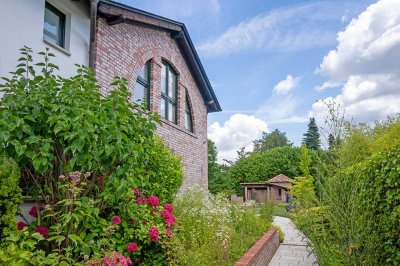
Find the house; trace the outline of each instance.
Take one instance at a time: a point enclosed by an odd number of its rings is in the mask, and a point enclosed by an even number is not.
[[[208,180],[207,157],[207,113],[222,111],[221,108],[184,24],[109,0],[14,0],[2,2],[2,15],[0,19],[0,34],[2,41],[0,45],[0,76],[6,76],[8,71],[13,70],[19,57],[18,49],[24,45],[30,47],[36,52],[44,51],[47,46],[56,56],[53,62],[61,68],[63,76],[69,76],[75,73],[75,64],[90,66],[95,70],[96,76],[104,95],[111,90],[110,84],[114,76],[120,76],[126,78],[133,93],[132,102],[136,103],[145,101],[146,108],[161,115],[162,124],[156,131],[167,143],[171,150],[181,155],[186,178],[182,187],[199,185],[207,188]]]
[[[280,174],[264,182],[244,183],[239,184],[244,188],[244,197],[245,201],[250,200],[254,200],[260,202],[270,201],[276,203],[287,203],[290,196],[290,189],[292,185],[290,178],[282,174]]]

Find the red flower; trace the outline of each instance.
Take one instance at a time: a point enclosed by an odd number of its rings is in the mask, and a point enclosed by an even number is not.
[[[103,187],[101,186],[103,186],[103,182],[104,176],[100,175],[98,178],[98,182],[99,186]]]
[[[170,211],[168,212],[173,213],[174,209],[173,205],[169,203],[166,203],[164,206],[165,210]]]
[[[137,250],[138,246],[136,243],[130,243],[129,245],[128,243],[127,250],[129,252],[133,252]]]
[[[20,222],[17,223],[17,228],[18,230],[22,230],[28,225],[26,224],[25,223],[20,221]]]
[[[147,202],[152,206],[159,206],[159,198],[157,196],[151,195],[152,196],[148,197]]]
[[[37,227],[35,231],[39,233],[46,238],[48,238],[49,230],[49,229],[43,226],[38,226],[40,227]]]
[[[132,192],[133,191],[135,195],[139,195],[140,194],[140,190],[136,188],[132,188]]]
[[[149,230],[149,234],[151,241],[155,242],[157,241],[159,236],[159,232],[157,228],[155,227],[150,227]]]
[[[166,228],[166,233],[168,238],[172,237],[173,233],[171,229],[170,228]]]
[[[30,208],[29,214],[34,217],[38,217],[38,210],[35,204],[31,209]],[[43,207],[41,206],[39,206],[39,211],[43,210]]]
[[[136,203],[138,204],[142,204],[143,202],[143,204],[147,203],[147,199],[142,197],[140,197],[136,199]]]
[[[117,224],[117,225],[121,223],[122,220],[121,217],[117,216],[113,216],[112,219],[111,218],[113,224]]]

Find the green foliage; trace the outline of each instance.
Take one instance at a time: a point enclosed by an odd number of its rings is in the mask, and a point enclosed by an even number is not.
[[[21,49],[22,57],[21,62],[12,79],[5,79],[6,83],[0,87],[4,94],[1,101],[0,116],[0,142],[5,148],[8,154],[13,157],[22,169],[24,181],[29,184],[46,184],[50,191],[54,191],[55,182],[60,174],[78,169],[83,172],[91,171],[94,177],[107,174],[111,183],[127,174],[132,175],[142,183],[137,187],[144,187],[150,191],[159,192],[163,190],[161,197],[171,198],[181,184],[183,176],[177,169],[177,162],[164,164],[164,159],[169,162],[172,157],[153,135],[158,121],[157,115],[129,102],[130,92],[127,87],[127,81],[117,77],[112,84],[115,88],[106,96],[102,95],[90,69],[78,66],[77,75],[67,79],[52,74],[57,67],[49,62],[49,58],[55,56],[50,53],[40,53],[45,60],[35,65],[43,68],[40,74],[35,74],[30,48]],[[45,196],[46,192],[40,188],[39,193]]]
[[[173,264],[182,265],[232,265],[271,227],[271,213],[272,209],[270,205],[264,205],[259,209],[251,207],[232,206],[223,196],[215,196],[204,190],[198,189],[191,189],[186,191],[175,200],[177,223],[180,229],[177,233],[174,243],[174,257]]]
[[[232,185],[226,173],[228,166],[224,165],[219,165],[217,162],[217,156],[218,152],[214,142],[212,140],[208,140],[208,187],[210,192],[214,194],[221,193],[226,195],[230,195],[234,193],[234,190],[232,190]]]
[[[22,171],[23,185],[28,195],[43,196],[44,204],[36,204],[36,219],[29,224],[19,224],[21,231],[11,233],[6,240],[0,243],[0,264],[17,265],[27,265],[31,262],[35,265],[79,265],[85,262],[96,262],[116,251],[143,265],[163,265],[167,264],[168,246],[171,236],[167,235],[167,226],[172,227],[175,218],[166,218],[158,213],[164,210],[162,206],[137,201],[147,202],[146,196],[157,195],[161,203],[172,200],[182,183],[183,177],[179,158],[171,153],[159,138],[155,136],[154,131],[158,123],[158,116],[129,101],[130,94],[126,80],[117,77],[112,84],[116,88],[107,95],[102,95],[90,69],[78,66],[77,75],[66,79],[52,74],[58,67],[49,62],[49,58],[55,56],[47,52],[39,53],[45,60],[34,65],[43,69],[39,75],[35,72],[31,49],[24,47],[18,68],[11,79],[4,78],[5,84],[0,86],[4,94],[0,104],[0,144],[8,155],[15,159]],[[12,185],[18,182],[15,169],[8,167],[4,177],[9,179]],[[149,231],[151,227],[158,228],[159,236],[157,241],[150,240]],[[138,243],[138,250],[131,252],[127,251],[128,243]],[[113,215],[121,218],[121,223],[112,222]],[[135,194],[132,189],[140,189],[140,193]],[[78,168],[81,172],[69,172]],[[33,258],[28,262],[27,257]],[[16,192],[15,199],[19,197]],[[37,229],[41,234],[35,233]]]
[[[277,129],[276,129],[270,133],[263,132],[263,134],[262,138],[253,142],[254,144],[254,151],[257,152],[263,152],[277,147],[292,146],[292,143],[287,139],[286,134],[285,132],[281,132]]]
[[[291,193],[294,197],[293,199],[297,207],[303,208],[313,206],[316,202],[316,195],[314,185],[314,179],[310,173],[310,165],[312,161],[311,157],[307,148],[303,143],[300,150],[300,157],[299,168],[302,172],[302,176],[295,177],[293,181],[294,184],[291,189]]]
[[[285,235],[282,230],[281,227],[277,226],[273,226],[273,228],[276,228],[278,232],[279,236],[279,242],[282,243],[283,243]]]
[[[315,118],[310,118],[310,121],[308,125],[308,129],[306,133],[305,132],[303,142],[307,147],[309,149],[316,150],[320,149],[321,144],[320,139],[320,135],[318,129],[318,128],[315,122]]]
[[[400,121],[398,116],[379,123],[372,127],[362,124],[355,125],[348,123],[339,145],[329,152],[335,155],[331,157],[332,170],[330,176],[325,177],[325,181],[322,185],[322,196],[318,205],[296,206],[295,217],[296,223],[303,229],[313,242],[315,250],[322,265],[400,265],[400,214],[399,210],[400,202],[399,186],[400,167],[400,138]]]
[[[16,215],[18,212],[18,207],[22,202],[22,191],[19,186],[19,182],[20,174],[19,170],[15,162],[10,159],[4,152],[0,152],[0,219],[0,240],[10,232],[14,231],[16,227]]]
[[[298,167],[300,156],[300,149],[295,147],[286,146],[276,148],[260,153],[253,153],[246,157],[239,160],[232,166],[230,168],[228,172],[228,176],[232,181],[235,189],[238,194],[243,194],[243,190],[240,186],[240,183],[245,182],[260,182],[265,181],[279,174],[283,174],[292,177],[298,176],[301,173]]]

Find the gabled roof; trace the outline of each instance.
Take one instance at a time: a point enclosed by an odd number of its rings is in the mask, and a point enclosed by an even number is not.
[[[282,174],[280,174],[268,180],[267,183],[291,183],[291,182],[290,178]]]
[[[184,24],[164,17],[160,16],[138,9],[114,1],[106,0],[99,0],[98,11],[99,16],[105,17],[109,25],[113,25],[121,23],[126,23],[148,27],[170,32],[172,38],[175,39],[186,61],[203,97],[204,102],[207,107],[208,112],[217,112],[222,110],[212,87],[199,58],[186,28]]]

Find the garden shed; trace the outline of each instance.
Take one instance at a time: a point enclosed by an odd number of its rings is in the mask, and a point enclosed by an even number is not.
[[[239,184],[244,188],[244,201],[250,200],[254,200],[260,202],[271,201],[277,203],[286,203],[290,197],[290,189],[292,185],[290,178],[282,174],[280,174],[264,182],[259,182],[243,183]]]

